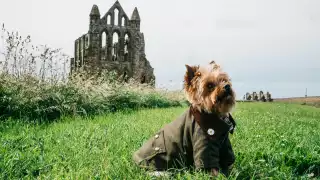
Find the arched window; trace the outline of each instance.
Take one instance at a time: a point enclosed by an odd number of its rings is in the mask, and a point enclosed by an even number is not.
[[[128,53],[129,37],[127,33],[125,35],[124,48],[124,52],[125,54]]]
[[[90,44],[90,39],[88,38],[90,38],[88,33],[85,37],[85,47],[88,48]]]
[[[84,43],[85,40],[83,36],[81,39],[81,57],[80,66],[82,67],[84,63],[84,47],[85,41]]]
[[[114,25],[118,25],[118,21],[120,21],[118,19],[119,11],[116,7],[114,10]]]
[[[83,46],[82,41],[83,41],[81,36],[79,43],[80,45],[80,51],[82,51]]]
[[[104,31],[102,34],[102,39],[101,44],[102,42],[101,46],[102,48],[106,47],[107,37],[106,38],[106,34]]]
[[[111,23],[111,15],[109,13],[107,16],[107,24],[110,25]]]
[[[144,74],[141,79],[141,84],[145,83],[146,82],[146,78]]]
[[[78,40],[77,43],[77,66],[79,66],[80,60],[80,40]]]
[[[112,51],[112,59],[113,61],[117,60],[118,51],[119,49],[119,45],[118,40],[119,42],[119,36],[117,32],[115,32],[113,33],[112,44],[112,48],[113,46]]]
[[[121,24],[121,26],[125,26],[125,19],[126,18],[122,17]]]

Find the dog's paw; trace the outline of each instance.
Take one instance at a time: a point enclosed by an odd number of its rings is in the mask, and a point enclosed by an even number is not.
[[[219,170],[216,168],[212,168],[211,171],[211,175],[214,176],[218,176],[219,174]]]

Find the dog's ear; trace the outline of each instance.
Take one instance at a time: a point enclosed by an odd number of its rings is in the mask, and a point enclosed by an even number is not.
[[[212,72],[213,71],[219,69],[220,69],[220,65],[219,65],[213,60],[209,63],[211,67]]]
[[[184,80],[187,86],[188,84],[188,87],[191,83],[191,81],[195,76],[195,74],[199,67],[195,66],[193,66],[185,65],[186,69],[186,74],[185,72]]]

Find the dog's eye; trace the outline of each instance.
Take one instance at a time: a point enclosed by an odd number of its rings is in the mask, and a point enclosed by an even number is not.
[[[207,85],[208,89],[212,90],[214,88],[214,84],[212,83],[208,83]]]

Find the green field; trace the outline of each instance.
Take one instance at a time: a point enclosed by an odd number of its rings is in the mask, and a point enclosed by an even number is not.
[[[178,107],[165,109],[149,109],[132,112],[126,112],[94,117],[90,119],[80,118],[65,118],[58,122],[42,125],[35,125],[10,121],[0,124],[0,179],[32,178],[48,179],[148,179],[143,172],[134,165],[131,159],[131,154],[148,138],[157,130],[180,115],[186,108]],[[276,179],[306,179],[311,176],[319,178],[320,164],[320,109],[314,107],[276,103],[238,103],[234,113],[238,126],[235,134],[231,138],[236,156],[236,163],[230,179],[263,179],[269,177]],[[182,172],[174,177],[180,179],[206,179],[204,174],[189,172]]]

